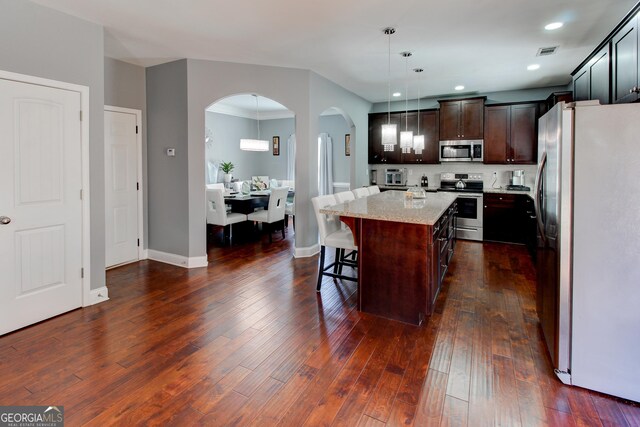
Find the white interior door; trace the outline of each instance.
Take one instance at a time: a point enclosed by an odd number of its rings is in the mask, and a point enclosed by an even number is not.
[[[137,146],[137,116],[131,113],[106,110],[104,123],[105,141],[105,210],[106,267],[108,267],[138,260],[139,233],[138,226],[138,184],[137,171],[138,167]]]
[[[0,79],[0,318],[0,335],[82,306],[82,232],[83,222],[81,194],[82,182],[81,120],[81,96],[78,92]]]

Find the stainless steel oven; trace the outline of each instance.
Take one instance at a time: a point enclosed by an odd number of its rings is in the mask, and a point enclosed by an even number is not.
[[[483,224],[483,193],[459,193],[457,200],[458,207],[457,224],[456,237],[462,239],[483,241],[483,236],[482,226]]]
[[[440,173],[441,182],[438,191],[456,192],[457,196],[457,204],[458,208],[456,231],[456,238],[483,241],[483,174],[479,173]]]

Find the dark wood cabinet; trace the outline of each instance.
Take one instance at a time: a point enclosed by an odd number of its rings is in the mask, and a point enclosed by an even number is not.
[[[389,117],[387,113],[377,113],[369,115],[369,164],[397,164],[401,162],[401,152],[399,144],[400,121],[401,117],[399,113],[392,113]],[[394,146],[393,151],[384,151],[384,147],[382,144],[382,125],[388,123],[389,119],[391,124],[396,124],[397,128],[397,136],[398,144]]]
[[[610,103],[610,80],[611,75],[610,70],[611,64],[609,50],[609,44],[599,51],[593,58],[576,73],[573,80],[573,89],[575,101],[598,99],[602,105]]]
[[[599,100],[601,104],[610,104],[610,89],[611,74],[610,69],[611,65],[609,49],[608,45],[600,51],[588,65],[589,79],[589,99],[595,99]]]
[[[574,101],[583,101],[589,99],[589,90],[588,73],[586,68],[582,69],[574,76],[573,83]]]
[[[420,129],[425,138],[425,148],[422,155],[416,155],[412,148],[409,153],[402,153],[400,146],[400,132],[407,128],[417,134],[418,130],[418,111],[400,112],[391,112],[390,117],[391,123],[397,125],[397,138],[398,142],[393,151],[385,151],[381,141],[382,137],[381,133],[382,125],[388,123],[388,113],[375,113],[369,115],[369,164],[430,164],[439,163],[438,149],[439,135],[439,124],[438,119],[439,115],[437,110],[420,111]]]
[[[633,102],[638,100],[638,49],[638,18],[633,18],[622,28],[615,34],[611,41],[611,46],[612,74],[611,78],[612,90],[612,99],[613,103],[618,103]]]
[[[440,101],[440,140],[448,140],[483,139],[484,135],[484,107],[485,97],[468,99]]]
[[[507,163],[510,135],[510,114],[511,108],[507,105],[502,106],[493,106],[485,107],[485,125],[484,148],[484,163]]]
[[[539,103],[526,103],[524,104],[498,105],[485,107],[484,123],[484,164],[535,164],[537,160],[537,120],[539,116]]]
[[[483,239],[486,241],[492,241],[523,244],[527,242],[529,230],[525,221],[524,210],[524,198],[528,198],[527,196],[514,194],[490,193],[484,193],[483,221]]]
[[[439,141],[439,115],[437,110],[420,111],[418,120],[418,112],[409,112],[409,128],[416,135],[421,133],[424,137],[425,147],[421,155],[416,154],[414,150],[411,150],[410,153],[403,153],[401,157],[401,163],[406,164],[435,164],[439,163],[439,155],[438,151]]]

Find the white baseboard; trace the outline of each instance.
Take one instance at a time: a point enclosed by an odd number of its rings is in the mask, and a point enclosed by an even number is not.
[[[144,260],[149,258],[149,250],[147,249],[143,249],[141,252],[140,260]]]
[[[195,257],[186,257],[179,255],[148,249],[148,259],[173,265],[185,268],[191,268],[206,267],[208,264],[207,256]]]
[[[108,294],[108,290],[106,286],[96,289],[92,289],[89,294],[89,301],[87,306],[94,305],[109,300]]]
[[[310,257],[316,254],[320,251],[320,247],[318,243],[309,247],[298,248],[298,247],[294,248],[294,257],[297,258],[303,258]]]

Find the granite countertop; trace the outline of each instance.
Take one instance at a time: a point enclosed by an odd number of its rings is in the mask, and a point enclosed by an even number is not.
[[[400,186],[392,186],[378,185],[379,188],[382,189],[389,191],[390,190],[397,190],[402,191],[406,190],[410,188],[422,188],[424,191],[429,192],[437,192],[439,188],[435,187],[422,187],[414,185]]]
[[[435,193],[430,192],[423,198],[405,199],[405,191],[386,191],[381,193],[328,207],[319,211],[324,214],[397,222],[431,225],[435,224],[442,215],[458,197],[456,194],[443,192]]]
[[[529,191],[510,190],[506,190],[506,189],[502,187],[500,188],[487,188],[483,189],[484,193],[506,194],[524,195],[528,196],[533,199],[534,198],[533,189]]]

